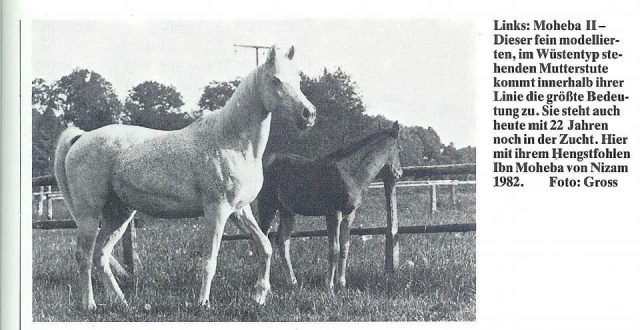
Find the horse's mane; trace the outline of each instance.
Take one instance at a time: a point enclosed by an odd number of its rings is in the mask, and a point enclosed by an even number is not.
[[[374,141],[384,137],[393,138],[392,129],[382,129],[384,130],[379,130],[365,137],[358,141],[351,143],[349,146],[338,149],[328,154],[322,158],[329,159],[340,159],[348,156],[352,154],[358,150]]]
[[[210,112],[204,113],[193,122],[189,125],[197,126],[198,125],[205,125],[210,124],[212,120],[217,120],[222,112],[227,108],[227,105],[233,102],[237,102],[239,98],[246,97],[246,94],[249,88],[250,89],[255,86],[248,86],[251,84],[255,85],[257,78],[256,79],[257,72],[261,69],[263,65],[253,70],[243,79],[241,81],[229,99],[225,103],[223,107]]]

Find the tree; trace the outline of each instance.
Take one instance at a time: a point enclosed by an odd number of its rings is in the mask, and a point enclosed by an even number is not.
[[[45,79],[37,78],[32,81],[32,109],[40,114],[44,113],[47,107],[50,106],[51,98],[51,86],[47,85]]]
[[[368,121],[364,115],[365,109],[357,83],[341,68],[339,67],[333,72],[325,68],[319,77],[313,78],[307,76],[303,74],[301,81],[301,90],[316,107],[318,112],[318,121],[322,121],[331,132],[338,139],[334,139],[338,144],[332,144],[334,148],[343,146],[349,142],[363,137],[370,127],[378,125],[373,121]]]
[[[454,163],[458,163],[457,158],[457,151],[453,142],[450,142],[447,146],[443,148],[441,155],[441,160],[442,162],[447,164]]]
[[[52,89],[52,93],[59,98],[60,108],[63,112],[63,118],[67,123],[72,122],[76,126],[84,130],[92,130],[110,124],[118,122],[122,119],[123,109],[122,105],[114,91],[112,85],[97,73],[84,69],[77,68],[70,74],[61,78]]]
[[[53,163],[52,161],[56,143],[59,135],[64,130],[65,126],[60,117],[56,115],[56,108],[55,97],[51,93],[51,88],[44,80],[39,78],[32,81],[32,175],[36,176],[53,173]]]
[[[464,148],[462,148],[457,150],[457,159],[459,163],[475,163],[476,161],[476,148],[474,147],[468,146]]]
[[[189,124],[194,120],[185,112],[183,112],[179,109],[184,105],[181,94],[172,86],[167,86],[154,81],[146,81],[136,86],[129,91],[129,95],[125,103],[125,113],[127,117],[126,122],[132,125],[164,130],[173,130],[183,128]]]
[[[309,97],[317,99],[316,107],[330,111],[332,110],[344,113],[359,114],[364,113],[365,109],[359,89],[357,85],[351,78],[351,76],[338,67],[334,73],[325,68],[322,75],[315,79],[304,79],[306,84],[301,85],[303,92],[309,92]]]
[[[227,82],[223,81],[211,81],[208,85],[204,87],[204,91],[198,103],[201,111],[204,110],[214,111],[222,108],[234,92],[240,83],[240,78],[235,79]]]

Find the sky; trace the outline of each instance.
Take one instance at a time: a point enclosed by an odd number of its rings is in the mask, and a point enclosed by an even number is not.
[[[195,110],[204,87],[212,80],[224,81],[246,76],[255,66],[255,50],[235,47],[233,44],[295,46],[295,60],[300,70],[311,76],[318,76],[326,66],[330,71],[340,67],[358,84],[368,115],[381,114],[404,125],[433,127],[446,145],[452,141],[458,147],[475,146],[475,27],[471,21],[442,19],[400,20],[322,20],[298,19],[250,21],[235,20],[217,21],[67,21],[41,20],[32,22],[32,78],[42,78],[51,83],[72,72],[73,68],[86,68],[98,73],[111,83],[120,99],[124,100],[131,88],[145,81],[152,80],[175,87],[183,95],[184,111]],[[259,61],[264,62],[266,50],[259,53]]]

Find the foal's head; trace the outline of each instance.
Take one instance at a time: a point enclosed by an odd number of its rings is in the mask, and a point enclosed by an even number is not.
[[[266,62],[258,72],[258,76],[261,96],[265,110],[269,112],[276,111],[281,111],[287,116],[294,120],[299,129],[305,129],[313,126],[316,116],[316,108],[304,95],[300,89],[300,76],[297,69],[293,64],[294,48],[292,45],[284,55],[277,51],[274,45],[269,51]]]
[[[388,130],[392,137],[394,137],[395,141],[388,155],[383,171],[390,171],[393,176],[395,180],[399,180],[403,176],[402,168],[400,162],[400,158],[399,131],[399,125],[397,121],[395,121],[391,129]]]

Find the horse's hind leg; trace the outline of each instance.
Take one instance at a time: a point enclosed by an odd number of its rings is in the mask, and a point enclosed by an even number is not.
[[[294,214],[284,208],[280,209],[280,221],[277,233],[277,243],[281,258],[283,260],[285,268],[289,276],[288,278],[290,286],[297,286],[298,282],[294,273],[290,256],[290,239],[294,224]]]
[[[251,234],[250,230],[245,223],[245,219],[241,219],[244,215],[239,213],[232,213],[229,218],[244,235],[250,236]],[[259,255],[258,248],[253,240],[249,240],[247,243],[248,247],[248,251],[249,256]]]
[[[117,197],[113,196],[105,206],[103,212],[103,219],[96,243],[96,252],[94,259],[97,268],[101,279],[111,300],[114,300],[123,305],[127,306],[125,298],[111,270],[110,265],[112,257],[112,252],[115,245],[121,238],[133,216],[133,215]]]
[[[93,216],[85,210],[85,212],[78,212],[74,213],[78,236],[77,243],[76,259],[79,266],[79,284],[81,288],[82,306],[84,310],[96,310],[96,305],[93,292],[91,276],[93,261],[93,256],[100,219],[97,215]]]
[[[340,229],[340,250],[338,268],[338,277],[337,282],[338,288],[346,288],[346,274],[347,260],[349,252],[350,242],[350,228],[353,221],[355,217],[355,209],[341,222]]]
[[[247,229],[255,245],[258,249],[259,254],[263,259],[262,271],[254,287],[255,291],[253,295],[254,300],[259,304],[264,304],[269,290],[270,290],[270,281],[269,279],[272,248],[267,236],[263,233],[258,225],[256,220],[253,215],[250,206],[248,205],[237,212],[237,219],[242,222],[242,226]]]

